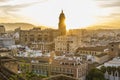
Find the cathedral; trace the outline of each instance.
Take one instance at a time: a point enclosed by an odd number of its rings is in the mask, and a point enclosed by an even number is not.
[[[20,30],[20,44],[30,46],[31,49],[43,50],[41,51],[45,50],[49,50],[48,51],[54,50],[54,46],[53,43],[54,45],[54,40],[56,37],[66,35],[66,29],[65,20],[65,16],[63,10],[62,10],[59,16],[59,18],[58,29],[47,29],[43,30],[39,27],[36,27],[32,29],[28,30]]]

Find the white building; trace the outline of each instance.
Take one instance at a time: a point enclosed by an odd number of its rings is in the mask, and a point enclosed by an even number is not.
[[[77,48],[78,46],[78,41],[77,36],[71,35],[67,35],[63,36],[60,36],[55,39],[55,51],[65,52],[70,53],[74,52]]]
[[[120,74],[119,70],[115,70],[117,71],[111,71],[110,75],[107,70],[106,73],[105,71],[104,75],[106,79],[111,80],[120,80]],[[118,58],[115,58],[112,60],[108,62],[104,63],[105,68],[106,67],[110,66],[111,67],[120,67],[120,57],[116,57]]]
[[[118,58],[115,58],[112,60],[108,62],[104,63],[104,66],[108,67],[109,66],[113,67],[111,66],[118,67],[120,66],[120,57],[116,57]]]
[[[0,47],[7,47],[11,46],[15,44],[15,42],[13,38],[5,37],[0,37]]]

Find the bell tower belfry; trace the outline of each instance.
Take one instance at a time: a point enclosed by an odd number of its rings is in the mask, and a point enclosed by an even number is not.
[[[66,27],[65,20],[65,16],[63,10],[62,10],[59,17],[59,24],[58,24],[60,35],[66,35]]]

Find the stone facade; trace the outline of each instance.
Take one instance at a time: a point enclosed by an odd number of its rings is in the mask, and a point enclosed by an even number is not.
[[[0,35],[4,34],[5,32],[5,27],[2,25],[0,25]]]
[[[120,56],[120,42],[112,42],[108,44],[109,51],[111,58]]]
[[[35,49],[44,51],[45,50],[53,50],[54,48],[53,49],[54,44],[53,46],[54,37],[55,38],[59,35],[59,31],[58,30],[50,29],[41,30],[41,28],[34,28],[30,30],[21,30],[20,33],[20,43],[24,45],[28,45],[31,49]]]
[[[96,46],[94,47],[80,47],[76,49],[76,54],[80,54],[89,55],[93,55],[93,56],[101,54],[105,52],[104,50],[108,47],[104,46]]]
[[[63,12],[63,10],[60,14],[59,19],[58,29],[47,29],[41,30],[41,28],[35,28],[28,30],[20,30],[20,44],[29,46],[31,49],[38,49],[44,51],[50,51],[54,50],[55,46],[54,45],[54,39],[58,36],[62,35],[66,35],[66,29],[65,20],[65,16]]]
[[[88,65],[87,63],[83,61],[79,58],[75,57],[59,57],[57,58],[53,61],[52,66],[51,75],[62,74],[74,77],[75,78],[82,80],[85,80],[85,77],[87,73]]]
[[[38,74],[46,76],[50,76],[62,74],[69,76],[71,76],[77,79],[84,80],[85,80],[85,77],[87,73],[88,65],[87,63],[83,61],[79,58],[67,57],[54,57],[56,58],[42,56],[33,60],[33,58],[31,59],[27,59],[26,57],[25,61],[21,62],[23,61],[18,62],[18,73],[22,74],[23,73],[27,72],[28,71]]]
[[[68,35],[64,36],[60,36],[55,39],[55,51],[64,52],[71,53],[75,52],[75,51],[78,46],[78,40],[77,36],[71,35]]]

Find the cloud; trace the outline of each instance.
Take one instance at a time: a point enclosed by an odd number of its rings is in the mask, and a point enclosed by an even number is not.
[[[97,17],[106,18],[116,18],[114,17],[118,18],[118,16],[120,20],[120,13],[116,13],[118,12],[114,13],[109,14],[111,15],[105,16],[99,16]]]
[[[11,0],[0,0],[0,2],[4,2],[9,1]]]
[[[100,5],[100,6],[104,8],[115,7],[120,7],[120,0],[94,0],[97,1]]]
[[[116,2],[103,4],[100,6],[106,8],[109,7],[120,7],[120,0],[119,2]]]
[[[120,13],[113,13],[109,16],[113,17],[111,16],[118,17],[120,18]]]
[[[31,6],[35,4],[37,4],[41,3],[45,1],[48,1],[46,0],[36,0],[38,1],[31,2],[20,4],[17,3],[14,5],[9,4],[5,5],[0,5],[0,14],[3,14],[4,16],[9,15],[13,16],[11,15],[14,14],[14,12],[16,12],[23,8]],[[1,2],[8,1],[10,0],[0,0]]]

